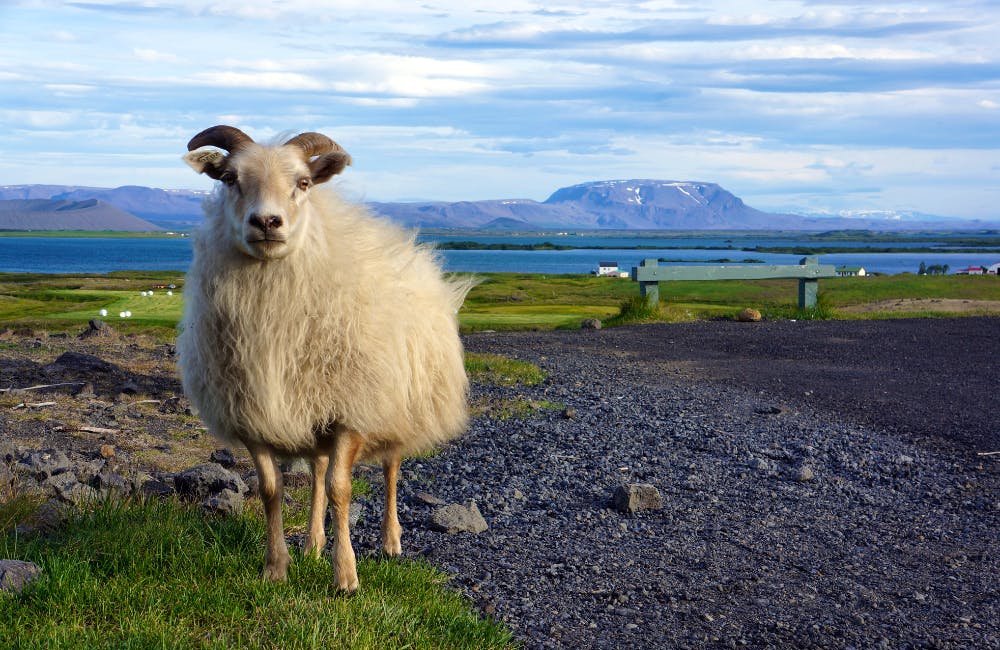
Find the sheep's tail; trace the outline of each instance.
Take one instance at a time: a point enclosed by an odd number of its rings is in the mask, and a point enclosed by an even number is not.
[[[473,275],[469,275],[449,274],[446,278],[446,282],[450,290],[451,295],[450,300],[453,310],[457,313],[462,306],[469,291],[481,282],[481,279]]]

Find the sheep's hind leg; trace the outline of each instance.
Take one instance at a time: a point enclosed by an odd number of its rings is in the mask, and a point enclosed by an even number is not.
[[[383,459],[382,464],[385,486],[385,507],[382,524],[382,530],[383,550],[387,556],[401,556],[401,527],[398,520],[397,505],[397,486],[400,463],[400,453],[394,450],[390,455]]]
[[[328,472],[330,457],[330,444],[318,448],[311,460],[312,478],[313,476],[309,532],[304,549],[304,554],[319,558],[326,544],[325,523],[325,517],[328,503],[327,499],[326,478]]]
[[[344,432],[336,436],[332,462],[328,470],[327,483],[330,499],[333,504],[335,518],[334,555],[333,561],[335,572],[335,580],[338,588],[347,592],[352,592],[357,589],[359,583],[357,575],[356,557],[351,543],[349,525],[349,512],[351,500],[351,480],[352,468],[361,450],[362,442],[360,435],[353,432]]]
[[[264,578],[271,581],[286,581],[290,558],[284,536],[282,516],[283,485],[281,472],[277,466],[275,457],[271,449],[266,446],[257,444],[246,444],[254,462],[258,475],[260,495],[263,503],[267,529],[267,537],[266,558],[263,573]]]

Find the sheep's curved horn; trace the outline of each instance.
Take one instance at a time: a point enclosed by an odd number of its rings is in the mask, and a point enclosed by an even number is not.
[[[307,158],[324,154],[336,151],[345,151],[341,146],[328,137],[322,134],[314,132],[304,132],[288,140],[285,144],[286,146],[290,145],[298,147],[304,152]]]
[[[206,129],[192,138],[188,144],[188,150],[192,151],[205,146],[214,146],[231,153],[254,141],[243,132],[235,127],[224,125],[218,125]]]

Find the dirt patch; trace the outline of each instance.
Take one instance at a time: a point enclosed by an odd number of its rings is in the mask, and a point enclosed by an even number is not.
[[[878,313],[926,313],[930,312],[954,314],[989,314],[1000,313],[1000,301],[926,298],[924,299],[893,299],[839,308],[838,311],[847,314],[856,315]]]

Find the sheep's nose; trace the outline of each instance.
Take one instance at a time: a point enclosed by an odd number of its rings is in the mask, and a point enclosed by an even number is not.
[[[249,224],[263,231],[274,230],[280,228],[283,224],[283,219],[277,215],[271,215],[265,216],[254,214],[249,219]]]

